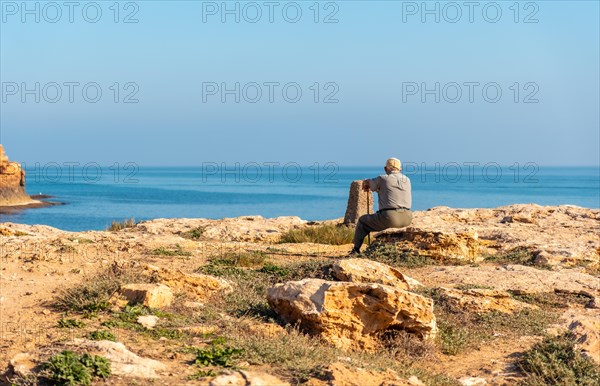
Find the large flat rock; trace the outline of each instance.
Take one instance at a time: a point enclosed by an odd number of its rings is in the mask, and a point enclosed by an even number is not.
[[[433,301],[417,294],[393,287],[380,284],[366,283],[334,282],[317,279],[305,279],[276,285],[268,291],[268,300],[270,305],[283,319],[292,324],[299,323],[302,328],[312,334],[319,336],[339,348],[372,350],[377,348],[376,335],[389,329],[403,329],[424,338],[434,338],[437,331],[435,315],[433,313]]]

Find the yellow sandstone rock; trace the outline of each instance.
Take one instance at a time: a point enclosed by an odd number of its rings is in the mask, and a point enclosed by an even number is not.
[[[25,193],[25,173],[19,163],[9,161],[2,145],[0,143],[0,207],[3,206],[19,205],[36,202]]]
[[[333,265],[332,272],[335,278],[341,281],[345,281],[359,283],[375,283],[387,285],[401,289],[408,290],[413,290],[423,285],[417,281],[404,275],[397,269],[382,263],[367,259],[355,258],[345,259],[336,261]]]
[[[412,227],[409,227],[404,230],[393,230],[385,231],[377,235],[377,239],[382,238],[396,242],[398,250],[409,250],[420,255],[436,258],[442,258],[465,259],[473,261],[480,260],[485,244],[480,241],[477,232],[473,231],[455,232],[457,233],[423,230]]]
[[[513,299],[508,292],[490,289],[475,289],[461,290],[445,288],[440,288],[442,296],[449,302],[454,305],[459,309],[477,313],[483,313],[495,311],[509,314],[527,308],[533,309],[538,307]]]
[[[317,335],[339,348],[373,350],[377,347],[376,334],[389,329],[404,329],[423,338],[434,338],[437,330],[432,300],[416,294],[397,288],[380,284],[364,283],[334,282],[317,279],[306,279],[274,285],[268,292],[268,300],[272,308],[288,323],[299,323],[301,327],[311,334]]]
[[[168,286],[161,284],[148,284],[145,283],[141,284],[128,284],[121,287],[120,292],[130,303],[140,303],[149,308],[159,308],[157,309],[168,307],[173,302],[173,293]]]
[[[337,362],[328,366],[324,371],[323,379],[312,378],[304,386],[336,386],[340,385],[349,386],[423,386],[425,385],[417,378],[413,376],[408,379],[401,379],[396,372],[389,369],[380,372],[347,365]]]
[[[161,268],[147,264],[146,268],[159,282],[166,285],[175,291],[183,291],[192,295],[199,300],[205,300],[216,293],[221,292],[231,292],[232,288],[230,284],[225,280],[220,278],[208,275],[192,273],[191,274],[185,273],[179,270],[172,270],[165,268]]]
[[[580,315],[574,318],[569,325],[569,329],[574,333],[577,338],[577,344],[585,353],[599,365],[600,365],[600,312],[595,309],[590,311],[593,315]]]
[[[228,371],[223,374],[218,376],[211,380],[208,386],[289,386],[289,383],[271,375],[261,372],[253,371],[239,370],[237,371]]]

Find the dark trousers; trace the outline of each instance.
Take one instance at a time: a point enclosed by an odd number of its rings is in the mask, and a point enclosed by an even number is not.
[[[390,228],[400,228],[408,226],[412,220],[412,212],[409,210],[390,210],[368,215],[361,216],[356,227],[354,237],[354,246],[355,250],[360,250],[366,236],[371,232],[384,230]]]

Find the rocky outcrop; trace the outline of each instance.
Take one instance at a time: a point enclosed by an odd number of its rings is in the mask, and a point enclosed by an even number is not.
[[[477,232],[472,231],[460,232],[447,232],[423,230],[413,227],[408,227],[401,231],[397,230],[391,230],[380,233],[376,236],[378,240],[383,240],[395,242],[398,251],[409,251],[421,255],[441,259],[449,258],[456,259],[466,259],[472,261],[480,260],[485,253],[483,246],[479,239]]]
[[[226,280],[209,275],[193,273],[191,274],[185,273],[179,270],[174,270],[148,265],[145,268],[153,275],[154,279],[161,283],[178,292],[185,292],[192,296],[198,300],[205,300],[217,293],[228,293],[232,291],[232,287]]]
[[[33,356],[29,353],[19,353],[10,359],[9,363],[8,374],[10,378],[15,376],[24,378],[28,376],[37,365],[35,361]]]
[[[147,307],[160,309],[161,308],[167,307],[172,303],[174,295],[168,286],[161,284],[152,284],[142,283],[140,284],[129,284],[121,286],[120,290],[120,294],[124,297],[131,303],[140,303]]]
[[[351,386],[423,386],[426,385],[417,378],[413,376],[408,379],[400,378],[398,374],[394,371],[389,369],[380,372],[347,365],[339,362],[335,362],[324,369],[322,379],[313,378],[303,385],[308,386],[336,386],[340,385]]]
[[[581,314],[577,315],[571,319],[568,327],[571,332],[575,335],[577,344],[584,352],[589,357],[599,365],[600,365],[600,312],[597,310],[592,310],[587,314]]]
[[[362,189],[362,179],[351,183],[347,205],[347,207],[343,222],[345,225],[352,226],[356,225],[360,216],[369,213],[373,213],[373,205],[374,201],[372,192],[367,192]]]
[[[376,335],[390,329],[403,329],[424,338],[433,338],[437,332],[436,321],[433,311],[433,301],[422,296],[397,288],[380,284],[366,283],[333,282],[319,279],[306,279],[274,285],[268,292],[268,301],[272,308],[288,323],[298,323],[306,332],[319,336],[339,348],[372,350],[377,347]]]
[[[25,193],[25,173],[19,163],[10,161],[5,153],[3,146],[0,143],[0,207],[5,206],[14,206],[27,204],[36,202]]]
[[[345,281],[357,283],[376,283],[390,286],[405,290],[413,290],[423,285],[417,281],[404,275],[397,269],[382,263],[367,259],[355,258],[337,260],[333,265],[332,272],[335,278],[341,281]]]
[[[209,219],[156,219],[139,223],[136,228],[150,235],[177,235],[188,239],[190,233],[195,231],[198,236],[195,240],[206,241],[235,242],[258,242],[277,241],[283,233],[292,228],[297,228],[306,224],[308,222],[295,216],[285,216],[274,218],[265,218],[261,216],[245,216],[234,218],[225,218],[217,220]]]
[[[498,290],[486,289],[475,289],[461,290],[445,288],[440,288],[440,295],[450,304],[457,309],[481,314],[493,311],[509,314],[528,308],[536,308],[538,307],[513,299],[508,292]]]
[[[208,386],[291,386],[288,382],[282,380],[272,375],[261,372],[253,371],[240,370],[236,371],[227,371],[211,380]]]
[[[457,381],[463,386],[483,386],[487,385],[487,381],[483,378],[479,377],[473,377],[465,376],[467,377],[462,377]]]
[[[505,255],[519,249],[528,250],[542,264],[573,266],[585,261],[596,267],[600,266],[600,239],[596,236],[600,225],[600,210],[584,208],[571,205],[551,206],[542,206],[534,204],[516,204],[490,209],[459,209],[444,207],[437,207],[424,211],[415,212],[410,228],[385,230],[376,235],[379,239],[397,243],[398,249],[435,257],[469,258],[476,261],[486,256]]]
[[[600,291],[597,277],[574,270],[568,269],[554,271],[542,270],[532,267],[520,265],[504,265],[500,266],[490,265],[484,265],[476,266],[465,265],[461,266],[441,266],[429,272],[426,276],[422,277],[424,286],[435,286],[435,283],[446,283],[456,285],[487,286],[493,286],[494,289],[522,294],[544,293],[555,292],[589,294],[589,297],[600,297]]]
[[[157,316],[153,315],[145,315],[137,317],[136,322],[144,327],[148,329],[153,329],[156,325],[159,319]]]

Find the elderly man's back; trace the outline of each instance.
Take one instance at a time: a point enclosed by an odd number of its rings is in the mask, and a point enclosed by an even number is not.
[[[368,233],[374,231],[379,231],[391,228],[399,228],[407,226],[411,223],[412,217],[411,208],[412,204],[411,183],[409,178],[401,173],[401,164],[399,160],[395,158],[388,159],[384,168],[387,174],[371,179],[363,180],[363,189],[378,192],[378,206],[379,210],[375,214],[365,215],[361,216],[356,227],[354,238],[354,246],[350,254],[358,254],[365,238]]]
[[[410,209],[412,205],[411,182],[408,177],[399,172],[395,172],[388,174],[379,176],[373,179],[369,180],[370,190],[378,192],[378,209],[393,208],[403,208]]]

